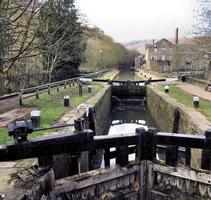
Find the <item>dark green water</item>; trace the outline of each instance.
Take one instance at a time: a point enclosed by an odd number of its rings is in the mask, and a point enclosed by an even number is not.
[[[111,107],[111,124],[110,129],[108,134],[118,134],[135,133],[135,129],[139,127],[143,127],[147,129],[147,127],[154,127],[156,126],[154,121],[148,110],[148,109],[143,103],[135,104],[131,103],[133,104],[121,104],[115,107]],[[123,70],[122,72],[121,70],[116,80],[129,80],[133,81],[136,80],[136,81],[141,79],[132,71],[128,70]]]
[[[122,104],[122,103],[117,106],[112,106],[111,110],[110,127],[108,134],[111,135],[122,134],[126,134],[135,133],[136,128],[143,127],[147,130],[149,126],[150,127],[156,127],[155,123],[147,108],[143,103],[144,102],[138,103]],[[125,71],[121,71],[116,80],[126,80],[136,81],[141,79],[137,76],[136,76],[134,72],[127,70],[123,70]],[[111,159],[110,162],[110,167],[111,167],[115,166],[116,160],[117,159]],[[135,154],[130,154],[128,158],[131,162],[131,160],[135,160]],[[110,151],[116,150],[115,149],[115,148],[111,148]]]
[[[128,81],[126,80],[137,81],[141,79],[136,75],[134,71],[128,70],[121,70],[117,77],[114,79],[117,80],[124,81],[122,80]]]

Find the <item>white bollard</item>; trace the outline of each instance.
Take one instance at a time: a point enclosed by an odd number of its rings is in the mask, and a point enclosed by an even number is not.
[[[200,99],[198,96],[194,96],[193,99],[193,101],[194,107],[198,108],[199,107],[199,103]]]
[[[31,111],[31,119],[33,128],[39,128],[40,127],[40,123],[41,117],[40,119],[41,112],[38,110],[33,110],[35,111]]]
[[[164,88],[165,93],[168,93],[169,91],[169,86],[167,84]]]
[[[69,100],[70,102],[70,96],[66,95],[65,97],[64,95],[64,107],[69,107],[70,105]]]

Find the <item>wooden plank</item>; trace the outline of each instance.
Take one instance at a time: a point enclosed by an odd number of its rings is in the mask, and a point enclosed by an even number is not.
[[[140,169],[139,178],[140,196],[140,200],[144,200],[146,197],[146,191],[147,175],[146,177],[147,173],[147,162],[148,161],[145,160],[141,161],[140,167],[139,171]]]
[[[209,185],[211,185],[211,172],[209,171],[202,170],[189,168],[183,167],[176,167],[166,166],[158,164],[153,164],[153,171],[155,171],[177,177],[193,181],[206,184]]]
[[[151,190],[152,190],[154,182],[153,171],[153,162],[151,161],[147,161],[147,172],[146,170],[147,174],[146,193],[146,200],[151,200],[152,198]]]
[[[126,167],[122,168],[117,167],[112,169],[104,169],[94,170],[86,173],[82,173],[81,176],[74,176],[66,178],[56,181],[56,185],[54,189],[51,193],[51,197],[55,196],[61,193],[64,193],[73,191],[88,187],[115,179],[139,172],[139,165],[135,165],[127,169]]]

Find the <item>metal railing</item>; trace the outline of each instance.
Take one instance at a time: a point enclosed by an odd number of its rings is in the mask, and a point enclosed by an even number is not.
[[[48,92],[49,95],[52,89],[57,89],[57,91],[59,91],[59,87],[62,86],[66,87],[69,83],[70,86],[76,84],[74,83],[78,84],[79,83],[79,79],[83,77],[88,77],[92,78],[97,77],[109,71],[110,70],[102,70],[97,72],[96,72],[81,76],[75,78],[67,79],[60,81],[49,83],[34,87],[22,89],[18,92],[6,95],[0,97],[0,100],[10,99],[11,98],[20,96],[19,97],[19,105],[22,106],[24,96],[22,95],[28,94],[27,97],[36,96],[36,98],[39,98],[39,94],[42,93]]]

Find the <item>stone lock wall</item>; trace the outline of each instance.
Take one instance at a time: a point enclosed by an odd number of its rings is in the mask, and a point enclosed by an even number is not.
[[[194,109],[189,107],[185,106],[166,94],[161,92],[158,89],[150,87],[147,87],[147,106],[151,114],[155,121],[157,126],[160,130],[160,131],[167,132],[172,132],[174,120],[174,114],[176,109],[180,112],[179,127],[179,132],[181,133],[198,134],[204,134],[204,131],[209,128],[210,124],[210,122],[201,114]]]
[[[178,133],[191,134],[196,134],[203,135],[206,130],[211,126],[211,123],[206,119],[207,118],[194,109],[186,106],[180,103],[168,95],[164,93],[159,91],[157,88],[153,88],[150,86],[147,87],[147,106],[160,132],[172,132],[173,128],[174,120],[175,110],[178,110],[180,114]],[[194,167],[199,168],[201,164],[201,150],[191,149],[192,158],[191,159],[191,166]]]
[[[109,86],[105,86],[99,94],[94,97],[95,99],[94,103],[91,110],[92,112],[92,119],[94,123],[94,130],[96,135],[103,135],[107,134],[110,126],[110,122],[109,120],[110,116],[111,98],[111,87]],[[89,102],[86,103],[89,105]],[[92,100],[93,102],[93,99]]]

